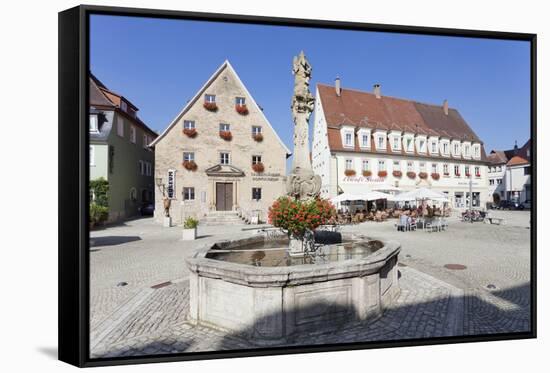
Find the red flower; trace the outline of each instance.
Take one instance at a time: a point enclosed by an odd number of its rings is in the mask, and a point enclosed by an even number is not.
[[[407,172],[407,176],[412,179],[414,179],[416,177],[416,173],[412,171],[408,171],[410,172]]]
[[[344,172],[345,175],[348,176],[352,176],[356,175],[356,171],[351,169],[346,169]]]
[[[439,180],[440,176],[439,173],[432,173],[431,176],[433,180]]]
[[[252,168],[255,172],[260,173],[264,172],[264,167],[263,163],[259,162],[252,165]]]
[[[246,105],[244,104],[242,105],[236,105],[235,108],[238,113],[242,115],[247,115],[249,112]]]
[[[370,177],[372,174],[373,173],[369,170],[363,170],[362,174],[363,174],[364,177]]]
[[[381,170],[383,171],[379,171],[378,173],[378,176],[381,178],[385,178],[387,175],[387,171]]]
[[[263,135],[260,133],[255,133],[257,134],[253,134],[252,137],[255,141],[259,142],[263,141]]]
[[[190,160],[192,161],[183,161],[182,163],[183,167],[187,169],[188,170],[193,171],[197,170],[198,166],[197,165],[194,161]]]
[[[185,128],[184,130],[183,128],[183,133],[188,136],[188,137],[193,138],[197,135],[197,132],[195,128]]]
[[[402,172],[398,170],[394,170],[392,173],[394,177],[398,177],[398,178],[402,177]]]
[[[428,177],[428,174],[425,172],[420,172],[418,176],[420,177],[418,178],[425,179]]]
[[[220,131],[219,134],[219,136],[223,139],[227,141],[230,141],[232,139],[232,135],[231,131]]]
[[[206,110],[211,111],[217,111],[218,108],[216,103],[214,102],[206,102],[206,100],[203,104],[203,106]]]

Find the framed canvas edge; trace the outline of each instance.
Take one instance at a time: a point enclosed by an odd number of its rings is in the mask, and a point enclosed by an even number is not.
[[[59,311],[58,322],[59,360],[80,367],[88,367],[228,358],[382,348],[527,339],[536,338],[537,333],[536,312],[536,179],[537,150],[536,145],[537,102],[536,76],[537,34],[524,33],[397,25],[242,15],[119,7],[81,5],[59,13],[59,60],[58,77],[59,87],[58,106],[59,110],[58,179],[59,184],[58,245],[58,301]],[[179,19],[304,27],[312,27],[429,35],[529,41],[531,50],[531,98],[532,180],[531,187],[532,199],[531,220],[531,328],[530,332],[399,340],[253,349],[139,356],[135,357],[91,359],[89,353],[89,266],[88,187],[89,171],[87,165],[89,161],[87,124],[88,103],[88,79],[89,17],[93,14]]]

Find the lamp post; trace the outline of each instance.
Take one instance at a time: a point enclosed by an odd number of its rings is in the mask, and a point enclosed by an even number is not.
[[[471,219],[470,220],[473,224],[473,217],[473,198],[472,183],[473,185],[472,177],[473,177],[472,173],[470,173],[469,180],[469,192],[470,196],[469,200],[470,214]]]

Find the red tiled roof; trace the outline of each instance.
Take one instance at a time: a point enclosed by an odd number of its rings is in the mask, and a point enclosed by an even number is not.
[[[508,166],[514,166],[518,165],[529,164],[529,161],[519,156],[515,156],[511,158],[507,163]]]
[[[503,164],[507,163],[507,158],[504,152],[505,151],[495,151],[493,150],[489,155],[487,158],[490,163],[495,165],[499,164]]]
[[[91,73],[89,75],[89,102],[90,106],[115,110],[127,117],[129,119],[133,121],[156,138],[158,134],[150,128],[136,115],[131,115],[120,108],[120,103],[123,97],[120,95],[111,91],[98,79]],[[127,100],[124,97],[124,101],[135,111],[133,112],[140,110]]]
[[[487,161],[487,157],[481,141],[460,115],[456,109],[449,108],[448,115],[445,114],[442,106],[424,104],[409,100],[385,96],[378,98],[372,93],[342,88],[340,96],[336,95],[334,87],[318,83],[317,87],[328,127],[329,147],[334,150],[366,151],[355,144],[354,150],[342,146],[339,128],[344,125],[349,125],[357,127],[367,127],[373,129],[396,130],[428,135],[432,135],[481,143],[481,161]],[[418,155],[402,151],[397,154]],[[387,153],[396,154],[390,149],[389,144]],[[381,152],[371,151],[375,153]]]

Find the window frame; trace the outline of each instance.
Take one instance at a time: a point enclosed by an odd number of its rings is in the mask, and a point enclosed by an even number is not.
[[[182,200],[185,201],[195,201],[196,199],[195,187],[183,187],[182,194]],[[188,196],[189,198],[186,197]]]
[[[229,132],[231,131],[229,123],[219,123],[219,132]],[[223,129],[226,128],[228,129]]]
[[[89,119],[89,132],[94,133],[99,133],[99,119],[97,114],[90,114]],[[92,126],[93,123],[95,123],[95,126]]]
[[[240,106],[245,106],[246,104],[246,98],[242,96],[236,96],[235,99],[235,105]],[[240,99],[242,99],[242,102],[239,102]]]
[[[205,102],[210,103],[215,103],[216,101],[216,95],[209,94],[205,94],[204,98]],[[212,100],[209,99],[212,98]]]
[[[255,135],[262,134],[262,126],[254,125],[252,127],[252,135]],[[255,131],[258,130],[260,131]]]
[[[262,199],[262,188],[260,187],[252,187],[252,200],[257,201],[263,200]],[[255,192],[259,193],[259,198],[254,198],[256,197],[256,193]]]
[[[260,155],[252,155],[252,165],[260,163],[262,163],[262,156]]]
[[[184,163],[186,161],[192,162],[190,161],[195,161],[195,153],[193,152],[188,151],[184,151],[183,154],[183,159]],[[186,159],[187,154],[188,155],[190,155],[190,159]]]
[[[124,138],[125,126],[125,122],[123,118],[119,116],[117,119],[117,135],[120,137]]]
[[[231,163],[231,157],[230,152],[220,152],[219,155],[220,164],[225,165],[230,165]],[[226,155],[227,161],[228,162],[224,162],[224,155]]]
[[[194,120],[184,120],[183,123],[183,129],[196,129],[196,124]],[[188,126],[186,125],[190,124],[193,126]]]

